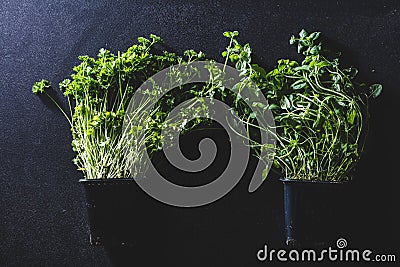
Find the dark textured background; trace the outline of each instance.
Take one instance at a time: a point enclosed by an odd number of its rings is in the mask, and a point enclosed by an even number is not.
[[[257,61],[269,70],[278,58],[295,56],[295,50],[288,45],[288,38],[303,28],[322,31],[325,40],[343,52],[347,63],[357,66],[366,81],[381,82],[384,86],[384,93],[371,106],[371,128],[364,157],[358,167],[356,180],[352,184],[353,196],[349,204],[353,211],[347,219],[352,236],[348,238],[349,245],[374,248],[376,252],[397,253],[398,249],[395,215],[399,210],[394,198],[395,189],[394,180],[400,178],[397,171],[398,139],[395,129],[398,122],[398,107],[400,76],[400,5],[399,1],[300,1],[271,1],[247,3],[243,1],[94,1],[39,1],[1,0],[0,8],[0,266],[109,266],[113,260],[102,247],[91,247],[88,242],[88,230],[83,191],[77,181],[80,177],[71,161],[74,155],[70,147],[71,139],[68,126],[61,114],[47,101],[34,96],[30,91],[31,86],[37,79],[46,78],[53,82],[58,82],[70,74],[78,55],[87,54],[94,56],[102,46],[114,51],[127,49],[139,36],[146,36],[151,33],[161,36],[170,50],[181,51],[188,48],[204,51],[208,56],[221,60],[220,53],[227,43],[221,32],[228,30],[239,30],[241,42],[250,42]],[[194,262],[202,262],[212,266],[214,262],[243,266],[256,265],[255,253],[265,243],[276,248],[283,246],[282,217],[282,186],[273,176],[255,194],[249,195],[246,191],[249,174],[231,194],[215,204],[213,213],[208,215],[207,210],[199,209],[203,219],[195,222],[185,215],[186,210],[174,210],[180,214],[176,225],[196,225],[187,233],[172,228],[176,237],[165,240],[159,240],[154,245],[154,258],[162,256],[166,262],[189,266]],[[221,222],[229,224],[227,232]]]

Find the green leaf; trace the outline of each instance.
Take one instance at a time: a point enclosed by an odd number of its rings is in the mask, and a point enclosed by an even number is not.
[[[275,104],[270,104],[269,107],[270,110],[275,110],[279,108],[279,106]]]
[[[152,34],[150,34],[150,38],[155,42],[162,42],[162,39],[156,35]]]
[[[184,55],[188,57],[193,57],[197,55],[197,51],[196,53],[193,49],[189,49],[189,50],[184,51]]]
[[[139,43],[146,44],[147,44],[151,42],[147,39],[143,37],[139,37],[137,38]]]
[[[320,32],[314,32],[309,35],[310,39],[315,41],[316,40],[319,38],[320,34]]]
[[[289,109],[291,108],[291,104],[289,99],[285,96],[283,96],[283,98],[281,100],[281,108],[284,109]]]
[[[313,46],[310,50],[310,54],[312,55],[316,55],[320,53],[319,52],[321,48],[321,46],[319,45],[315,45],[317,46]]]
[[[266,106],[262,103],[260,102],[256,102],[252,103],[253,108],[254,107],[258,107],[262,109],[265,109]]]
[[[257,64],[252,64],[252,66],[251,64],[252,68],[262,76],[265,76],[266,74],[266,73],[265,69],[260,66]]]
[[[289,41],[290,46],[291,45],[295,44],[296,40],[295,36],[292,35]]]
[[[381,84],[374,84],[369,87],[370,95],[371,96],[374,98],[377,98],[381,93],[383,88]]]
[[[310,68],[310,66],[308,65],[304,65],[296,67],[295,66],[294,71],[304,70],[307,70],[307,72]]]
[[[299,34],[299,35],[301,38],[305,38],[308,34],[305,29],[302,29]]]
[[[46,80],[42,79],[41,81],[35,82],[35,83],[32,87],[32,92],[35,94],[40,94],[45,92],[45,89],[50,88],[51,86],[50,82]]]
[[[295,90],[301,89],[305,87],[308,84],[303,80],[299,80],[295,82],[291,85],[291,89],[292,88]]]
[[[330,66],[330,63],[326,61],[322,61],[317,64],[318,68],[322,68],[328,66]]]
[[[223,36],[230,38],[232,36],[232,32],[228,31],[227,31],[223,33]]]
[[[314,122],[312,127],[315,129],[319,128],[322,124],[323,120],[321,116],[318,114],[317,118]]]
[[[355,120],[356,114],[356,110],[352,109],[350,109],[349,111],[348,109],[347,116],[347,121],[352,125],[353,125]]]
[[[237,31],[232,31],[234,32],[228,31],[227,31],[223,33],[223,36],[230,38],[232,38],[236,36],[238,36],[239,32]]]
[[[301,43],[298,44],[298,48],[297,53],[298,51],[299,55],[304,47]]]
[[[232,62],[236,62],[239,58],[239,55],[237,54],[231,54],[229,57],[229,58]]]

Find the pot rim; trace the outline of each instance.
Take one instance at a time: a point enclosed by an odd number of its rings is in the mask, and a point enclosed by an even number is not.
[[[342,181],[328,181],[314,180],[310,180],[294,179],[290,179],[282,177],[282,178],[278,179],[284,183],[296,183],[315,184],[345,184],[349,183],[350,180]]]
[[[91,179],[81,178],[80,180],[79,178],[79,183],[107,183],[124,182],[135,182],[135,179],[142,179],[140,178],[114,178],[96,179]]]

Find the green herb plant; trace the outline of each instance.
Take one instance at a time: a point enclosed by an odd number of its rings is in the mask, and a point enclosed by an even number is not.
[[[147,166],[141,160],[146,150],[151,154],[162,147],[163,138],[161,131],[168,113],[174,102],[173,96],[167,96],[162,101],[158,101],[153,110],[144,115],[144,108],[155,98],[148,97],[134,110],[129,115],[129,130],[123,131],[122,127],[127,108],[132,96],[140,85],[154,74],[167,67],[184,62],[189,62],[202,58],[204,54],[189,50],[185,52],[186,61],[180,56],[166,51],[160,52],[154,49],[154,45],[163,41],[157,36],[151,34],[149,39],[138,37],[138,43],[128,48],[126,52],[115,54],[102,48],[96,58],[85,56],[78,57],[81,63],[73,68],[71,79],[66,79],[59,84],[59,88],[67,99],[69,111],[65,112],[61,106],[47,91],[51,86],[47,80],[41,80],[33,85],[32,92],[36,94],[45,94],[56,105],[66,118],[71,127],[72,137],[72,146],[77,155],[73,161],[83,173],[86,179],[124,178],[137,177],[143,174]],[[147,135],[142,135],[142,131],[146,131]],[[151,95],[155,92],[147,92]]]
[[[359,160],[364,147],[364,143],[368,127],[368,99],[375,98],[382,92],[382,85],[374,84],[368,87],[364,84],[359,84],[354,80],[358,71],[354,68],[342,68],[339,64],[339,58],[330,59],[322,50],[322,45],[318,42],[319,32],[308,33],[303,29],[298,37],[292,36],[289,43],[297,46],[297,52],[303,56],[302,62],[286,59],[278,60],[277,65],[273,70],[267,72],[261,67],[251,61],[251,49],[249,44],[242,45],[236,40],[237,32],[227,32],[223,34],[231,40],[227,49],[221,54],[228,60],[240,71],[245,79],[251,79],[257,86],[268,100],[269,108],[273,113],[276,126],[276,150],[274,161],[274,165],[287,179],[313,180],[337,182],[350,179],[352,169]],[[254,115],[248,107],[244,106],[239,96],[234,106],[237,112],[241,112],[242,122],[259,131],[267,131],[271,133],[270,129],[259,127],[254,119]],[[255,139],[248,136],[252,147],[261,160],[268,160],[262,156],[262,151],[268,148]]]

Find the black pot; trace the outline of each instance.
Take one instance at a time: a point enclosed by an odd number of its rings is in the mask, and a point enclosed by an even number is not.
[[[86,194],[86,204],[89,218],[90,228],[90,242],[92,245],[119,246],[140,244],[138,245],[146,245],[161,239],[163,234],[163,225],[162,221],[165,205],[153,199],[143,192],[133,179],[107,179],[91,180],[81,179],[80,182],[84,187]]]
[[[348,187],[346,182],[341,183],[329,182],[282,179],[284,189],[284,212],[285,222],[286,244],[290,246],[301,247],[324,247],[341,237],[346,231],[346,220],[348,197]]]

